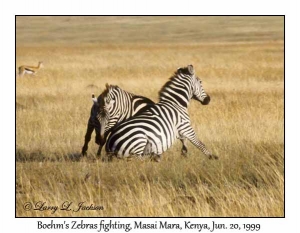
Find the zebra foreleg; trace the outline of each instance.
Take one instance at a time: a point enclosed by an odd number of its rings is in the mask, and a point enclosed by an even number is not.
[[[100,144],[97,152],[97,155],[100,159],[101,157],[101,152],[104,145],[105,144]]]
[[[96,134],[95,139],[95,143],[99,145],[100,145],[101,136],[100,135],[101,126],[98,120],[95,120],[94,123],[95,132]]]
[[[100,137],[99,143],[99,147],[97,152],[97,156],[101,157],[101,153],[102,149],[106,142],[107,137],[109,133],[110,132],[106,132],[104,135],[104,137],[101,137],[99,133],[99,137]]]
[[[100,143],[97,153],[97,155],[100,159],[101,157],[101,152],[103,147],[105,143],[105,141],[100,141]]]
[[[98,133],[96,129],[95,127],[95,132],[96,134],[95,139],[95,143],[98,145],[100,145],[100,139],[101,141],[100,137],[100,133]]]
[[[94,129],[94,126],[93,125],[88,123],[86,135],[85,133],[85,140],[84,144],[82,148],[82,156],[85,156],[88,149],[88,144],[91,139],[91,135]]]
[[[211,153],[201,141],[197,138],[196,134],[192,128],[190,126],[190,129],[183,132],[181,135],[186,138],[194,145],[199,149],[200,149],[202,153],[208,157],[210,159],[218,159],[218,156],[215,155]]]

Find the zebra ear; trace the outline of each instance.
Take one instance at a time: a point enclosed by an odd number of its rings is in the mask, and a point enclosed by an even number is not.
[[[190,74],[193,75],[194,75],[195,72],[193,66],[192,65],[188,65],[188,67],[187,67]]]
[[[92,93],[92,100],[94,104],[95,104],[99,103],[97,101],[97,97],[96,99],[94,93]]]
[[[108,91],[109,87],[110,87],[108,83],[106,83],[106,88]]]

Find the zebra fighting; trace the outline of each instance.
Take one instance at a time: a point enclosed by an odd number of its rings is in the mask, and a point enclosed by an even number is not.
[[[107,136],[112,128],[118,123],[123,121],[136,114],[143,109],[149,105],[154,104],[152,100],[142,96],[132,94],[123,90],[117,86],[111,85],[106,84],[105,90],[100,94],[98,98],[92,96],[93,104],[87,126],[87,130],[85,136],[85,140],[84,144],[82,148],[82,156],[86,155],[88,148],[88,144],[91,138],[91,134],[95,129],[96,135],[95,142],[100,146],[96,155],[100,157],[102,148],[106,141]]]
[[[162,88],[159,93],[159,102],[148,106],[142,111],[112,128],[106,143],[106,149],[107,155],[122,158],[129,157],[134,155],[141,156],[150,154],[155,161],[160,161],[162,153],[172,146],[176,139],[180,139],[183,144],[182,153],[186,153],[186,138],[205,155],[210,159],[218,159],[218,157],[210,152],[202,142],[198,139],[194,130],[191,126],[190,120],[187,109],[191,98],[198,100],[201,104],[206,105],[210,103],[210,97],[205,91],[202,85],[202,81],[196,76],[193,66],[190,65],[183,68],[179,68],[166,84]],[[107,107],[110,108],[110,103]]]

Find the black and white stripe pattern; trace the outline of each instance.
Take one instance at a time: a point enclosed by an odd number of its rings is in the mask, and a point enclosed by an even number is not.
[[[206,93],[203,88],[201,81],[195,74],[193,66],[190,65],[186,67],[178,69],[172,78],[165,84],[160,92],[160,99],[158,103],[150,106],[145,110],[116,126],[111,132],[106,144],[106,149],[107,153],[121,157],[128,157],[132,155],[154,155],[155,160],[159,161],[162,153],[172,146],[176,139],[180,139],[183,143],[183,150],[186,149],[185,144],[185,139],[187,139],[209,157],[217,159],[217,156],[213,155],[197,137],[190,123],[190,119],[187,110],[190,99],[193,98],[199,101],[204,105],[210,103],[210,98]]]
[[[117,124],[123,121],[136,114],[143,109],[149,105],[154,104],[154,102],[149,99],[145,97],[132,94],[127,92],[116,86],[106,84],[106,88],[103,92],[97,99],[92,96],[93,101],[94,103],[92,107],[90,117],[88,122],[87,131],[85,137],[85,143],[82,149],[82,155],[85,155],[88,148],[88,144],[90,140],[92,132],[95,128],[96,134],[96,143],[100,145],[97,154],[100,155],[102,148],[106,141],[107,136],[112,128]]]

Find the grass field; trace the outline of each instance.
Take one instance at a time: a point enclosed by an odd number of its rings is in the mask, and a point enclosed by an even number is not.
[[[35,65],[42,59],[44,67],[33,77],[16,78],[16,216],[207,216],[284,216],[284,65],[283,17],[91,17],[83,18],[61,17],[17,17],[17,67],[24,64]],[[193,126],[200,140],[221,159],[214,161],[209,160],[189,142],[188,147],[188,158],[181,157],[179,141],[163,155],[161,163],[135,159],[128,161],[115,159],[109,164],[96,159],[97,147],[94,142],[94,134],[89,145],[88,157],[84,159],[79,158],[92,102],[91,93],[100,94],[104,89],[105,83],[114,84],[129,92],[146,96],[157,102],[159,90],[177,68],[192,64],[212,100],[206,107],[195,101],[191,101],[189,111]],[[40,201],[49,206],[60,206],[66,201],[72,202],[73,210],[80,203],[103,206],[104,210],[52,211],[24,210],[27,202],[34,204]]]

